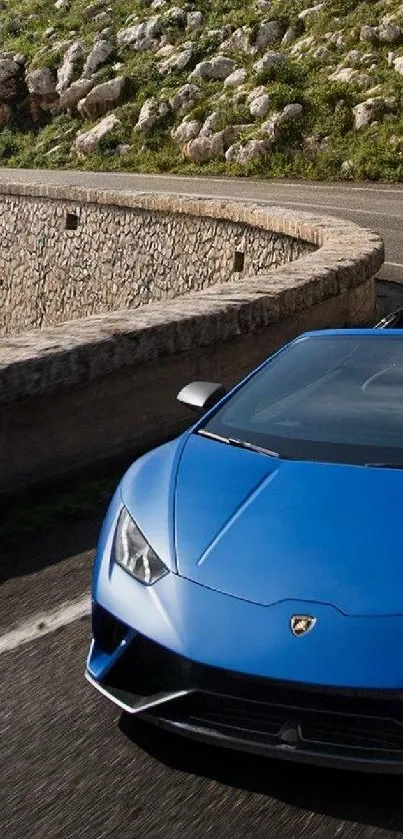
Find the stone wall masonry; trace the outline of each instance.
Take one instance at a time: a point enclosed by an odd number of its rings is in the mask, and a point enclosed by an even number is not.
[[[34,328],[43,328],[74,319],[124,308],[135,308],[151,302],[167,300],[233,279],[238,266],[243,277],[255,276],[293,260],[315,249],[314,245],[294,237],[255,226],[220,218],[202,218],[198,215],[148,210],[135,201],[129,206],[100,204],[92,201],[77,201],[33,195],[4,195],[0,194],[0,336],[15,334]]]
[[[243,277],[135,309],[122,309],[0,339],[0,493],[9,493],[43,480],[53,479],[107,458],[155,444],[180,429],[190,416],[175,400],[176,392],[189,380],[200,378],[219,380],[230,386],[284,342],[307,329],[370,323],[375,312],[374,279],[384,260],[384,246],[378,235],[348,222],[261,205],[157,195],[109,193],[60,188],[12,186],[0,188],[8,194],[94,204],[114,207],[131,206],[149,212],[198,217],[202,224],[213,219],[264,230],[310,243],[311,249],[295,261],[257,276]]]

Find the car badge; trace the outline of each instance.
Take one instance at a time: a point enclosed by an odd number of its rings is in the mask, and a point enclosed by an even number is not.
[[[290,620],[291,630],[294,636],[299,637],[306,634],[311,631],[314,627],[316,623],[317,618],[307,615],[293,615]]]

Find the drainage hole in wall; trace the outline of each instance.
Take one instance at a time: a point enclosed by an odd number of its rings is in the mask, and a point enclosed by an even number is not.
[[[73,213],[67,213],[66,216],[66,230],[77,230],[78,226],[79,219],[77,214]]]
[[[241,272],[244,270],[245,256],[244,252],[242,251],[235,251],[233,265],[233,271],[236,272]]]

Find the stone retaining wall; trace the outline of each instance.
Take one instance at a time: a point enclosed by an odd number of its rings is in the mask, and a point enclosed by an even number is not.
[[[39,481],[51,479],[98,461],[162,441],[189,421],[189,415],[175,400],[176,393],[187,381],[197,378],[215,379],[230,385],[288,339],[307,329],[369,323],[374,315],[374,278],[384,260],[383,243],[378,235],[348,222],[264,206],[157,195],[100,193],[42,187],[39,195],[58,200],[69,193],[71,201],[111,206],[135,206],[152,213],[169,213],[197,218],[252,227],[309,243],[311,251],[296,261],[254,277],[244,277],[133,310],[126,309],[0,339],[0,492],[9,492]],[[24,188],[29,198],[39,189],[33,186]],[[21,194],[21,186],[6,189]]]
[[[160,300],[169,300],[190,291],[198,291],[213,285],[230,281],[238,273],[244,277],[255,276],[293,260],[316,248],[311,244],[280,232],[219,218],[201,218],[190,213],[183,214],[144,208],[137,199],[125,206],[88,200],[72,201],[68,190],[59,190],[57,196],[30,194],[0,194],[0,336],[4,336],[127,307],[133,308]]]

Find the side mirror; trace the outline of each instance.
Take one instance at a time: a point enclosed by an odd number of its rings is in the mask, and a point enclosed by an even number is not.
[[[192,382],[187,385],[178,393],[177,400],[191,409],[197,412],[202,413],[206,412],[225,396],[226,390],[221,384],[208,382]]]

